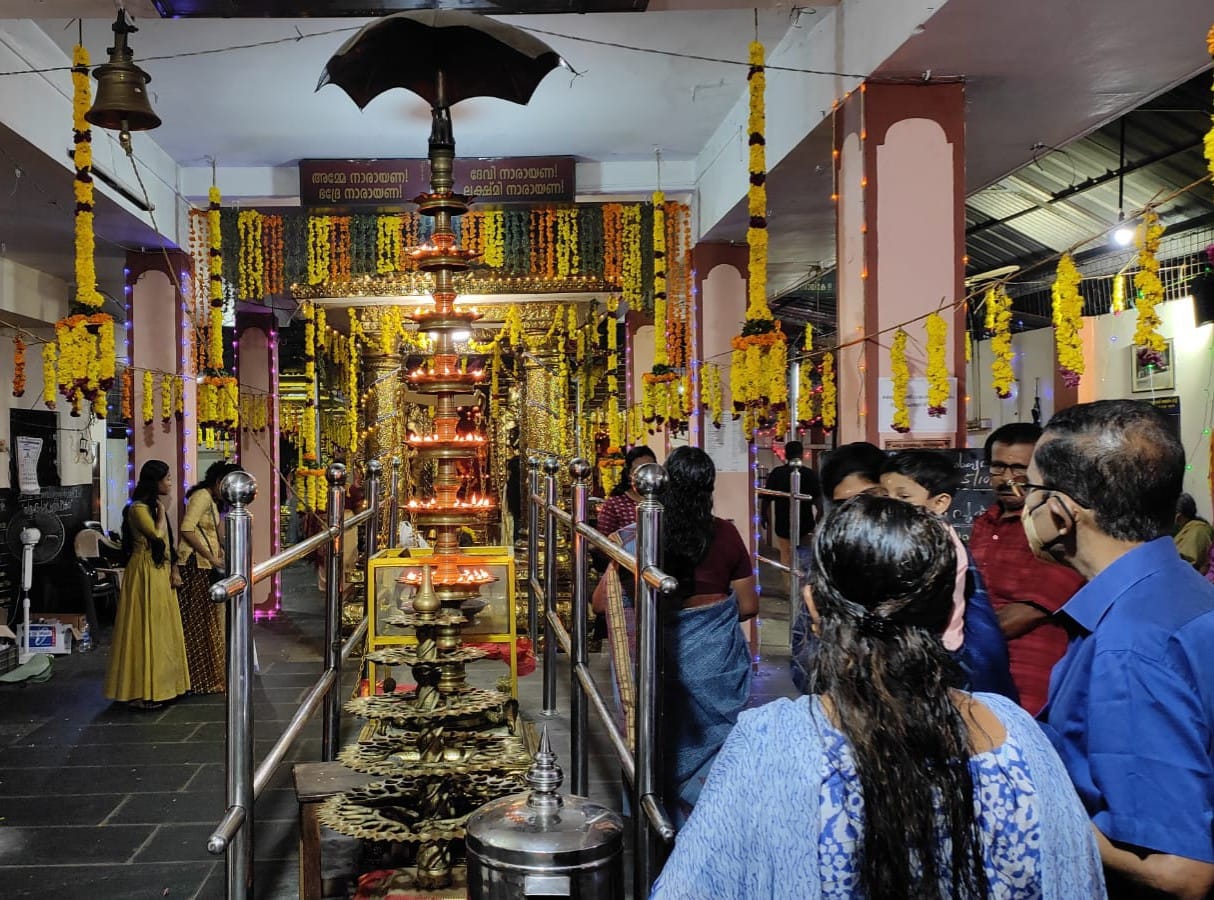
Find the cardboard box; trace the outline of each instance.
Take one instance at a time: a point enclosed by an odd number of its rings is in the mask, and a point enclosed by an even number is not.
[[[29,649],[31,653],[42,653],[58,655],[71,653],[71,643],[73,638],[71,626],[60,622],[36,622],[29,626],[30,632]],[[27,626],[23,623],[19,627],[19,646],[24,646],[24,632]]]

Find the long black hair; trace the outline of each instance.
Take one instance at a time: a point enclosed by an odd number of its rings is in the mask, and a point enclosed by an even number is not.
[[[129,559],[134,547],[134,535],[129,519],[131,507],[134,503],[142,503],[146,505],[154,521],[159,516],[161,507],[159,489],[159,483],[171,472],[168,464],[160,460],[153,459],[144,463],[140,470],[139,477],[131,496],[131,502],[124,508],[122,520],[122,546],[124,558]],[[168,524],[169,542],[154,538],[148,541],[154,564],[158,566],[163,564],[168,554],[176,562],[176,553],[172,538],[172,525]]]
[[[662,527],[663,567],[666,572],[679,580],[679,596],[685,597],[694,592],[694,571],[709,551],[715,532],[715,522],[712,514],[716,467],[706,452],[698,448],[683,446],[672,452],[665,462],[667,480],[662,496],[664,507]]]
[[[861,861],[863,894],[875,898],[985,898],[987,889],[980,829],[974,814],[974,785],[969,767],[970,731],[949,694],[955,672],[940,639],[952,612],[957,557],[947,528],[927,511],[894,499],[860,494],[835,508],[825,519],[816,537],[809,581],[822,629],[812,675],[815,692],[828,696],[852,750],[863,793],[865,822]],[[940,834],[951,835],[951,859],[943,853]],[[951,872],[951,885],[941,882]]]
[[[185,496],[188,498],[200,490],[208,490],[212,488],[231,472],[239,470],[240,466],[232,461],[220,460],[211,464],[205,472],[203,479],[188,489]]]
[[[655,463],[657,459],[655,452],[645,444],[638,444],[627,451],[621,476],[619,481],[611,491],[610,496],[621,496],[625,494],[632,488],[631,469],[637,460],[647,458]]]

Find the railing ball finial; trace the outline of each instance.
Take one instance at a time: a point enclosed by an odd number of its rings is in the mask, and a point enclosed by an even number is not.
[[[644,499],[651,500],[662,490],[667,480],[667,475],[664,467],[656,463],[647,463],[637,468],[632,474],[632,481],[634,486]]]
[[[249,472],[238,470],[226,475],[220,484],[220,493],[223,499],[230,505],[247,505],[253,501],[257,492],[257,481]]]
[[[590,476],[592,471],[592,467],[589,461],[582,457],[575,457],[569,464],[569,471],[572,477],[577,481],[582,481],[587,480]]]
[[[326,479],[330,485],[344,486],[346,482],[347,474],[346,466],[341,463],[334,462],[327,467],[325,475]]]
[[[560,467],[559,461],[556,456],[547,456],[543,462],[543,469],[546,474],[552,476],[556,475]]]
[[[529,456],[527,462],[528,468],[534,471],[539,471],[543,462],[543,458],[534,454]]]
[[[372,459],[367,462],[366,466],[369,477],[379,477],[382,473],[383,468],[381,462],[377,459]]]
[[[803,466],[803,460],[800,456],[786,461],[789,465],[798,468]]]
[[[398,455],[393,455],[391,459],[390,463],[393,470],[399,470],[402,464],[402,458]]]

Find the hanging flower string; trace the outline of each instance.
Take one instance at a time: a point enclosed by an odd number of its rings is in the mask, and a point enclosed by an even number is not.
[[[99,309],[105,301],[96,288],[94,220],[94,188],[91,172],[93,161],[91,142],[91,129],[85,117],[91,105],[91,95],[89,79],[89,54],[83,46],[78,45],[73,48],[72,82],[73,86],[73,159],[75,170],[74,192],[75,202],[75,257],[76,301],[87,308]]]
[[[798,397],[796,415],[798,422],[804,427],[808,427],[814,423],[816,416],[816,402],[818,398],[813,386],[813,366],[810,356],[813,350],[813,324],[806,324],[803,339],[803,357],[799,369]]]
[[[643,405],[646,421],[658,429],[669,420],[672,424],[672,432],[678,430],[676,424],[680,418],[680,400],[678,389],[679,373],[668,364],[667,343],[667,291],[664,195],[661,191],[653,193],[653,231],[654,253],[653,284],[654,324],[654,361],[651,371],[643,374]]]
[[[1147,209],[1136,232],[1139,269],[1134,276],[1135,286],[1138,294],[1136,303],[1138,318],[1133,340],[1137,350],[1138,362],[1144,366],[1157,366],[1161,363],[1167,344],[1158,331],[1161,321],[1156,307],[1164,298],[1164,288],[1159,276],[1160,263],[1157,255],[1164,230],[1154,209]]]
[[[835,374],[835,356],[833,352],[827,352],[822,356],[821,371],[821,402],[820,411],[821,423],[824,430],[831,431],[835,427],[837,419],[837,388]]]
[[[1013,356],[1011,327],[1012,319],[1011,306],[1013,302],[1001,285],[988,289],[985,300],[985,328],[992,334],[991,343],[993,357],[991,367],[993,389],[999,398],[1006,399],[1011,396],[1011,388],[1015,378],[1012,363]]]
[[[1077,387],[1084,371],[1084,360],[1081,331],[1082,325],[1083,299],[1079,290],[1081,276],[1070,253],[1064,253],[1058,264],[1055,281],[1052,287],[1052,317],[1055,330],[1057,361],[1064,383],[1069,387]]]
[[[894,412],[891,424],[891,429],[902,434],[910,431],[910,421],[907,403],[910,376],[906,353],[908,338],[907,332],[900,328],[895,333],[890,352],[890,358],[892,375]]]
[[[938,313],[934,313],[926,319],[927,350],[926,376],[928,380],[928,415],[932,417],[943,417],[947,412],[947,404],[950,393],[950,378],[947,363],[947,321]]]
[[[13,339],[14,351],[14,370],[12,392],[14,397],[19,398],[24,395],[26,386],[26,345],[20,334],[16,334]]]
[[[768,251],[765,139],[765,74],[763,45],[757,41],[750,44],[748,81],[749,89],[749,177],[748,200],[749,222],[747,234],[749,253],[747,310],[741,334],[732,341],[730,385],[735,416],[743,418],[743,428],[748,440],[753,440],[755,429],[766,423],[774,424],[777,431],[783,430],[787,416],[787,344],[779,323],[775,321],[766,300]]]

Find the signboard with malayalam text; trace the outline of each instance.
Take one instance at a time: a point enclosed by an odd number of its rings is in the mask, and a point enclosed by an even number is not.
[[[299,161],[300,203],[305,206],[388,207],[412,203],[414,198],[430,189],[430,165],[427,159],[324,160],[309,159]],[[575,159],[569,155],[548,157],[483,158],[457,158],[454,162],[455,190],[482,203],[504,204],[525,203],[568,203],[575,199]]]

